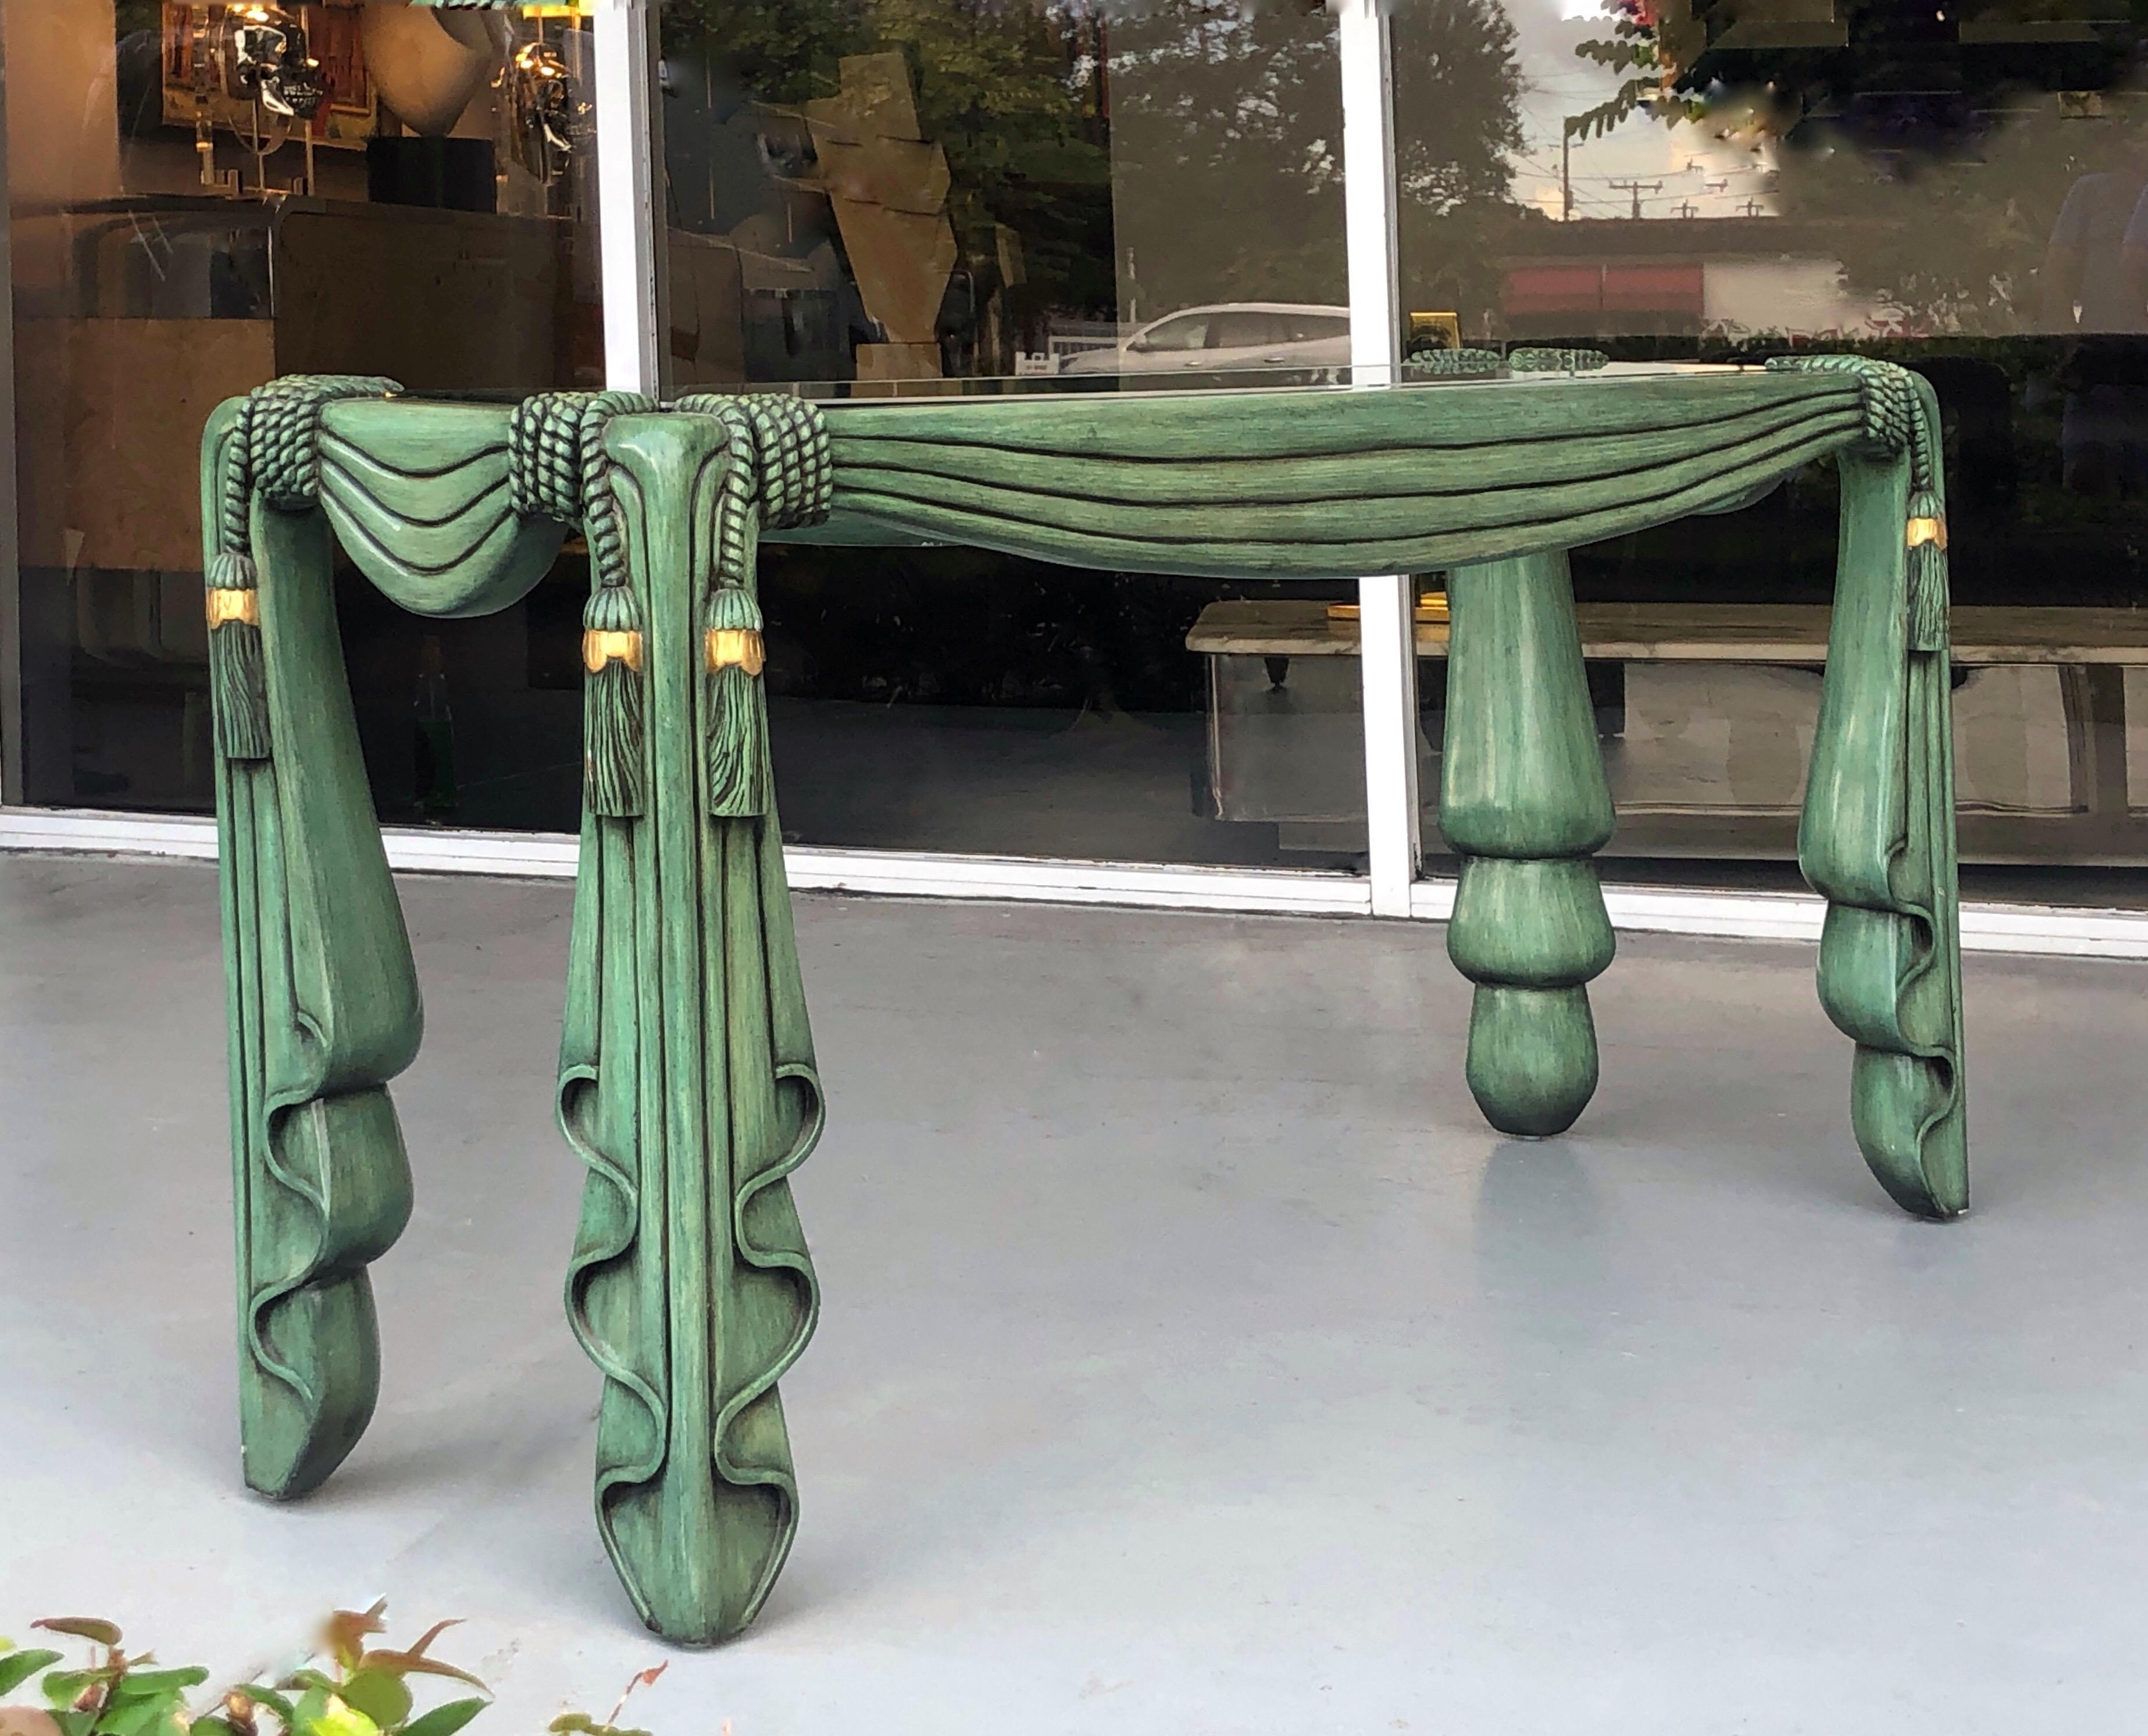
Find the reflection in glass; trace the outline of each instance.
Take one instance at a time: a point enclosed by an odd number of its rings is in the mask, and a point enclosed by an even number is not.
[[[1794,0],[1400,0],[1396,14],[1398,170],[1408,182],[1413,137],[1466,123],[1493,171],[1440,208],[1405,201],[1401,280],[1411,329],[1430,342],[1587,344],[1623,359],[1750,359],[1794,348],[1858,351],[1906,363],[1932,381],[1946,419],[1955,601],[1976,611],[1976,650],[1956,667],[1964,850],[1966,860],[2148,861],[2148,835],[2125,802],[2125,666],[2148,664],[2141,602],[2148,573],[2148,94],[2136,33],[2121,9],[2070,0],[1987,0],[1922,9]],[[1588,640],[1589,606],[1650,605],[1691,655],[1592,664],[1608,765],[1631,814],[1611,852],[1784,857],[1792,850],[1802,742],[1817,695],[1815,648],[1835,541],[1831,474],[1803,475],[1751,509],[1578,552],[1573,566]],[[1774,611],[1744,664],[1708,660],[1708,647],[1736,608]],[[1465,20],[1469,41],[1503,38],[1510,50],[1503,85],[1453,45]],[[1437,792],[1437,665],[1424,663],[1427,807]]]
[[[671,374],[679,387],[788,382],[818,397],[1295,384],[1340,379],[1348,363],[1338,78],[1331,19],[1298,5],[1059,3],[1059,0],[665,0],[662,8]],[[1365,846],[1355,655],[1302,660],[1285,679],[1247,682],[1216,644],[1216,611],[1285,597],[1279,587],[1058,569],[962,550],[768,548],[762,557],[779,791],[788,837],[817,844],[1327,867],[1351,865]],[[1240,774],[1249,740],[1254,761],[1302,742],[1332,813],[1319,825],[1280,824]]]
[[[588,29],[570,6],[464,13],[377,3],[230,5],[198,0],[43,0],[5,9],[24,692],[24,793],[32,802],[199,810],[211,796],[196,450],[203,419],[218,400],[288,372],[384,374],[414,389],[508,391],[602,383]],[[579,682],[532,664],[528,627],[582,581],[567,562],[530,604],[490,620],[427,625],[394,612],[348,574],[339,600],[368,760],[383,816],[568,827],[575,812]]]

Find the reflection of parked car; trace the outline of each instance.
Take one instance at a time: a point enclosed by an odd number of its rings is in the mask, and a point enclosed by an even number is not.
[[[1115,346],[1067,356],[1060,371],[1070,374],[1194,371],[1212,373],[1252,370],[1342,369],[1350,364],[1349,311],[1346,307],[1264,303],[1242,303],[1187,309],[1142,325]]]

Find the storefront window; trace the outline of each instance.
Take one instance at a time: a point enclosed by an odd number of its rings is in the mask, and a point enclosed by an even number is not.
[[[602,384],[588,28],[568,4],[474,13],[346,3],[238,7],[168,0],[39,0],[5,8],[23,652],[22,796],[36,804],[202,811],[212,800],[196,452],[204,417],[220,399],[291,372],[384,374],[417,390],[503,391]],[[577,609],[581,563],[568,559],[526,605],[484,621],[426,623],[397,613],[349,574],[339,590],[346,650],[376,798],[384,818],[570,828],[577,809],[580,680],[571,659],[553,669],[533,625]]]
[[[1342,380],[1349,360],[1338,79],[1333,22],[1317,8],[1170,1],[1143,8],[1043,0],[665,0],[661,8],[670,372],[676,388],[786,383],[813,397],[1209,389]],[[1235,653],[1232,614],[1283,600],[1279,587],[1069,569],[959,550],[769,548],[762,556],[780,794],[787,838],[811,844],[1322,868],[1354,866],[1365,848],[1362,728],[1353,657]],[[1311,595],[1316,613],[1353,595],[1347,584]],[[1279,798],[1277,776],[1317,795]]]
[[[2133,29],[2121,8],[1993,1],[1920,10],[1789,0],[1402,0],[1394,23],[1404,302],[1421,341],[1580,343],[1623,359],[1749,359],[1794,348],[1855,351],[1904,362],[1933,381],[1946,420],[1957,645],[1957,742],[1964,860],[1971,863],[2148,862],[2148,763],[2128,757],[2128,700],[2148,662],[2143,563],[2148,538],[2148,108]],[[1607,763],[1623,815],[1613,855],[1789,858],[1817,700],[1835,533],[1832,473],[1817,468],[1741,514],[1691,521],[1575,553],[1573,572]],[[1421,670],[1427,817],[1438,791],[1439,646],[1430,633]],[[1433,136],[1457,169],[1443,180],[1413,156]],[[1610,654],[1640,638],[1654,647],[1648,661]]]

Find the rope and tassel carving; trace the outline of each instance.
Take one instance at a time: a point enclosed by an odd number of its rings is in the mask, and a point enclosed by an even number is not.
[[[645,625],[640,598],[635,593],[603,439],[604,424],[613,416],[654,410],[654,402],[637,394],[560,392],[535,394],[517,406],[510,427],[510,500],[517,512],[583,527],[590,550],[593,587],[583,617],[585,785],[590,810],[601,817],[630,818],[645,812]]]
[[[1907,553],[1907,646],[1913,652],[1931,653],[1947,649],[1950,640],[1950,582],[1947,525],[1940,479],[1941,431],[1926,412],[1914,378],[1900,367],[1855,356],[1775,357],[1766,362],[1768,370],[1849,374],[1859,379],[1868,446],[1880,454],[1908,454],[1910,490],[1904,534]]]
[[[753,394],[741,397],[695,396],[678,400],[674,409],[715,418],[726,432],[729,459],[717,503],[716,561],[707,597],[703,645],[707,811],[712,818],[760,817],[773,806],[765,681],[764,622],[755,591],[758,539],[761,527],[787,528],[824,520],[832,506],[833,469],[826,421],[816,406],[783,394]]]
[[[394,396],[403,389],[395,381],[379,377],[294,375],[272,382],[249,394],[223,450],[217,494],[216,551],[208,563],[205,585],[212,704],[218,750],[228,761],[261,761],[271,757],[270,719],[259,609],[258,571],[251,545],[251,508],[256,491],[274,509],[303,511],[319,498],[318,434],[322,409],[337,399]]]

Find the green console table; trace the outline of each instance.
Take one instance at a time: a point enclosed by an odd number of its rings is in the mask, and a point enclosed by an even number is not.
[[[442,617],[501,610],[538,583],[571,529],[587,535],[594,577],[585,620],[586,780],[558,1109],[588,1180],[566,1287],[571,1326],[603,1375],[595,1502],[604,1542],[642,1619],[676,1642],[717,1641],[751,1622],[786,1558],[798,1506],[778,1382],[813,1331],[818,1291],[785,1179],[812,1148],[823,1120],[770,786],[755,568],[761,539],[961,544],[1093,568],[1289,580],[1446,571],[1453,620],[1441,827],[1464,862],[1448,946],[1475,990],[1465,1076],[1488,1121],[1517,1136],[1563,1131],[1592,1094],[1598,1058],[1585,987],[1614,950],[1591,860],[1614,826],[1584,683],[1565,550],[1691,514],[1727,509],[1824,455],[1841,474],[1841,539],[1826,680],[1800,839],[1804,872],[1829,903],[1818,970],[1822,1004],[1854,1043],[1850,1120],[1873,1172],[1905,1209],[1943,1218],[1966,1207],[1943,490],[1934,397],[1914,375],[1864,359],[1799,359],[1760,369],[1513,374],[1487,358],[1479,374],[1387,388],[812,404],[773,394],[652,402],[621,394],[540,395],[514,407],[406,399],[384,379],[292,378],[219,406],[204,433],[203,479],[233,1109],[246,1481],[279,1498],[314,1488],[354,1445],[375,1403],[379,1352],[367,1267],[394,1243],[411,1209],[410,1174],[387,1087],[419,1046],[419,989],[363,770],[332,602],[332,539],[399,606]]]

